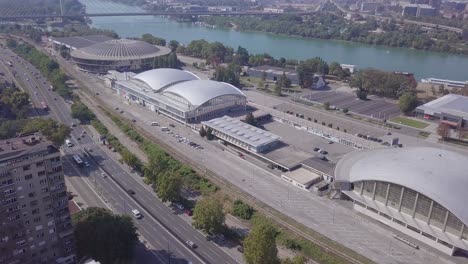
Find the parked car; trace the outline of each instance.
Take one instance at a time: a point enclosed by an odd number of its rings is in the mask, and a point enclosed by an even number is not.
[[[192,216],[193,215],[193,211],[191,209],[187,209],[183,212],[188,216]]]
[[[238,252],[243,253],[244,251],[243,247],[242,246],[238,246],[237,249]]]
[[[324,150],[320,150],[319,153],[324,155],[328,154],[328,152]]]
[[[331,144],[335,143],[334,142],[330,140],[326,143]]]
[[[175,207],[181,210],[184,210],[184,206],[183,205],[179,203],[175,203],[175,205],[174,203]]]
[[[103,172],[102,174],[101,172],[101,176],[104,178],[107,178],[107,174]]]
[[[175,125],[171,123],[172,124],[169,124],[170,127],[175,128]]]
[[[316,147],[312,150],[315,152],[319,152],[320,150],[320,148]]]
[[[135,193],[135,191],[131,189],[128,189],[127,191],[130,195],[134,195]]]

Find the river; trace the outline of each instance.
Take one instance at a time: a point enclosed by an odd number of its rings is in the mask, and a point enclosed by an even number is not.
[[[203,38],[208,41],[218,41],[235,49],[239,46],[245,47],[250,53],[268,53],[276,58],[282,57],[302,60],[318,56],[329,62],[335,61],[346,64],[353,64],[361,68],[371,67],[384,70],[413,72],[418,79],[431,77],[463,81],[468,80],[468,56],[424,51],[401,48],[394,48],[331,40],[311,39],[258,32],[239,32],[231,29],[213,28],[215,29],[189,23],[180,23],[160,16],[137,16],[133,17],[92,17],[92,27],[115,30],[121,37],[139,37],[146,32],[169,40],[175,40],[187,45],[190,41]],[[80,0],[86,7],[88,13],[121,12],[144,12],[140,7],[131,6],[99,0]]]

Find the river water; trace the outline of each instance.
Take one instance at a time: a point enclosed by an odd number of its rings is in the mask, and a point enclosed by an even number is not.
[[[329,62],[334,61],[341,63],[356,65],[360,68],[372,67],[384,70],[413,72],[418,79],[431,77],[463,81],[468,80],[468,56],[415,50],[402,48],[394,48],[331,40],[309,39],[258,32],[240,32],[230,29],[213,28],[187,23],[180,23],[163,17],[151,16],[137,16],[133,17],[92,17],[92,27],[115,30],[121,37],[138,37],[145,33],[150,33],[156,36],[164,38],[169,41],[173,39],[185,44],[197,39],[204,39],[208,41],[218,41],[235,49],[239,46],[245,47],[250,53],[268,53],[276,58],[282,57],[302,60],[318,56]],[[87,8],[87,13],[130,12],[144,12],[142,8],[98,0],[80,0]]]

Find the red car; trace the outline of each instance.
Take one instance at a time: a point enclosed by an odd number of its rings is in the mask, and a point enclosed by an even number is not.
[[[192,216],[193,213],[192,210],[188,209],[184,211],[185,214],[189,216]]]

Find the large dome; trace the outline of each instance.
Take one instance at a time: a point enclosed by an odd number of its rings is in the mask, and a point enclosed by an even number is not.
[[[102,60],[111,60],[134,59],[141,59],[164,55],[169,53],[170,49],[163,47],[158,47],[142,41],[126,39],[114,39],[99,43],[84,48],[75,50],[71,52],[72,57],[81,59]]]
[[[468,224],[468,211],[465,203],[466,191],[468,188],[468,158],[458,153],[438,148],[422,147],[410,147],[406,148],[377,149],[354,152],[345,155],[337,164],[335,171],[335,180],[352,183],[360,181],[379,181],[397,184],[423,194],[442,205],[450,211],[466,224]]]

